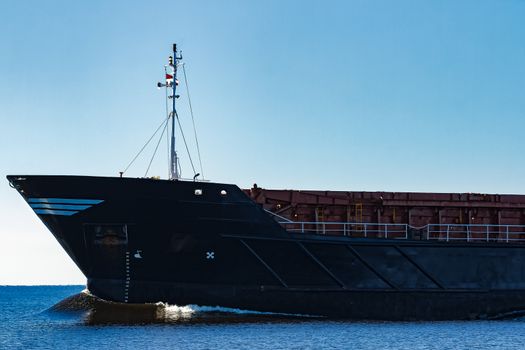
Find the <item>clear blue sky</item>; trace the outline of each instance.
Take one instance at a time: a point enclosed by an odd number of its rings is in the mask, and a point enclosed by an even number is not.
[[[523,161],[525,120],[525,0],[462,1],[168,1],[49,1],[1,1],[0,6],[0,159],[2,180],[6,174],[78,174],[114,176],[123,169],[164,117],[164,93],[155,89],[173,41],[183,50],[197,122],[205,176],[214,181],[231,182],[245,188],[256,182],[262,187],[311,189],[525,193],[525,165]],[[4,180],[0,190],[0,267],[0,284],[84,283],[84,278],[18,194]],[[149,175],[167,176],[165,144]],[[143,156],[127,175],[143,176],[149,158]],[[191,126],[184,94],[179,113],[189,135]],[[187,160],[181,147],[183,175],[191,177]]]

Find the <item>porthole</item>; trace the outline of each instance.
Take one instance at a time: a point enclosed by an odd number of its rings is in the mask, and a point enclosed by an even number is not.
[[[227,195],[227,191],[223,189],[223,190],[220,191],[220,193],[222,196],[226,196]]]
[[[194,194],[198,196],[202,195],[202,189],[195,189]]]

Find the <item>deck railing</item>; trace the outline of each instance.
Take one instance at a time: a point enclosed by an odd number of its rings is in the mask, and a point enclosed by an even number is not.
[[[430,224],[420,227],[414,227],[407,224],[375,223],[333,222],[306,222],[284,221],[278,220],[279,224],[285,228],[288,232],[295,233],[347,236],[357,238],[410,239],[444,241],[448,242],[453,241],[480,242],[503,242],[508,243],[521,242],[525,243],[525,225],[500,225],[478,224]]]
[[[430,224],[426,226],[427,234],[427,239],[431,240],[450,241],[458,241],[477,242],[481,241],[486,242],[525,242],[525,225],[502,225],[480,224]]]
[[[281,221],[279,222],[288,232],[301,233],[321,234],[330,235],[341,235],[354,237],[375,238],[408,239],[408,224],[392,224],[370,223],[331,222],[301,222]]]

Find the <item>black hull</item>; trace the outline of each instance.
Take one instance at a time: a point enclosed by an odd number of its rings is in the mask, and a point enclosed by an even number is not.
[[[425,241],[350,238],[288,233],[236,186],[223,184],[140,179],[69,176],[8,176],[9,181],[24,197],[86,276],[89,290],[101,298],[121,302],[140,303],[161,301],[180,305],[191,304],[220,306],[252,310],[358,319],[401,320],[438,320],[500,317],[525,310],[525,246],[518,244],[490,243],[444,243]]]
[[[332,290],[315,290],[303,288],[242,287],[172,283],[145,282],[137,281],[131,289],[135,299],[130,302],[142,303],[146,300],[162,300],[171,304],[186,305],[215,305],[238,309],[280,313],[294,315],[317,316],[341,319],[362,320],[384,320],[397,321],[501,319],[525,315],[524,309],[516,305],[525,305],[525,297],[523,291],[398,291],[372,290],[364,291]],[[95,295],[109,291],[119,293],[123,286],[122,281],[116,280],[88,280],[88,289]]]

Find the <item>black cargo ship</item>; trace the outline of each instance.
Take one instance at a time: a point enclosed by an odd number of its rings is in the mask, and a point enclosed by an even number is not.
[[[525,310],[525,196],[372,192],[273,191],[254,187],[248,191],[231,184],[181,180],[178,172],[174,137],[177,64],[180,58],[175,48],[164,83],[159,85],[173,90],[172,125],[171,179],[113,177],[16,175],[7,177],[9,182],[22,196],[85,275],[89,291],[100,298],[125,303],[165,302],[180,305],[193,304],[219,306],[251,310],[358,319],[403,320],[428,320],[494,318],[518,314]]]

